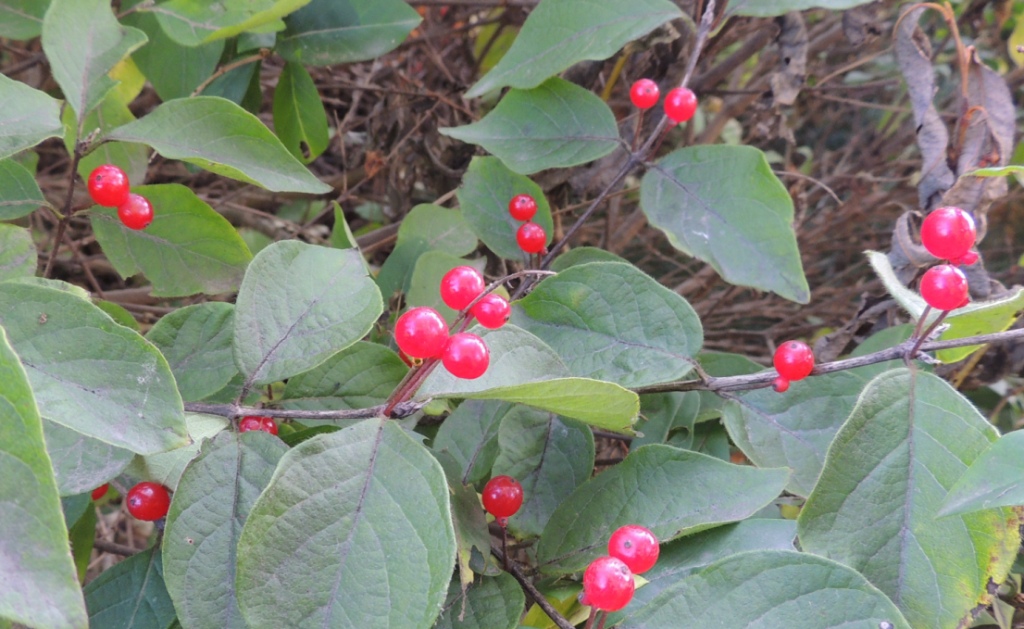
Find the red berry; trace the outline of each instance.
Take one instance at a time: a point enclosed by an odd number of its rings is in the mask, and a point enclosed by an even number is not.
[[[257,430],[266,432],[273,435],[278,435],[278,427],[273,418],[265,416],[245,416],[239,422],[239,432],[245,432]]]
[[[97,501],[106,495],[109,489],[109,483],[106,483],[94,489],[91,493],[91,498],[93,501]]]
[[[779,374],[780,378],[789,381],[796,381],[807,377],[814,368],[814,356],[810,347],[805,343],[798,341],[787,341],[778,347],[774,355],[773,362],[775,368]]]
[[[776,378],[773,382],[772,386],[775,391],[779,393],[784,393],[789,389],[790,385],[790,381],[780,376]]]
[[[489,293],[483,297],[472,307],[471,312],[481,325],[489,329],[496,329],[501,327],[508,321],[510,314],[510,306],[508,301],[502,297],[493,293]]]
[[[130,489],[126,498],[126,503],[129,513],[137,519],[150,521],[157,520],[166,516],[170,503],[170,497],[167,489],[158,483],[150,482],[140,482]]]
[[[144,197],[138,194],[130,193],[126,202],[117,207],[117,212],[118,216],[122,223],[130,229],[137,230],[141,230],[145,228],[152,222],[154,214],[153,208],[150,202]]]
[[[518,194],[510,200],[508,208],[510,214],[516,221],[528,221],[532,219],[536,213],[537,209],[537,204],[533,197],[527,194]]]
[[[660,95],[660,91],[658,85],[653,81],[646,78],[642,78],[633,83],[630,90],[630,99],[634,106],[642,110],[646,110],[654,106],[657,102]]]
[[[504,526],[508,518],[518,512],[523,502],[523,490],[519,482],[513,478],[505,475],[492,477],[485,486],[482,493],[482,500],[485,510],[496,518]]]
[[[442,356],[442,362],[445,368],[454,376],[465,379],[476,379],[484,374],[489,364],[489,351],[485,343],[480,337],[470,333],[458,333],[451,336],[444,348]]]
[[[635,574],[644,573],[656,564],[660,551],[659,543],[655,535],[647,528],[637,525],[626,525],[616,530],[609,539],[608,548],[609,555],[622,561]]]
[[[455,310],[460,311],[466,307],[484,291],[485,287],[484,279],[480,272],[470,266],[460,266],[454,268],[444,275],[440,284],[440,294],[445,304]]]
[[[968,283],[965,274],[954,266],[947,264],[935,266],[927,270],[920,281],[920,292],[925,301],[933,308],[944,311],[952,310],[965,305],[968,301]]]
[[[627,605],[633,597],[635,585],[632,572],[625,563],[614,557],[604,556],[595,560],[587,567],[583,577],[583,588],[584,596],[591,606],[603,611],[610,612],[618,611]]]
[[[962,256],[958,258],[951,259],[950,262],[955,265],[960,265],[969,266],[974,264],[980,257],[978,253],[974,251],[969,251]]]
[[[129,178],[123,170],[113,164],[106,164],[96,167],[90,174],[87,183],[87,187],[91,198],[96,204],[107,207],[119,207],[128,200],[129,190]]]
[[[976,230],[974,221],[970,214],[957,207],[943,207],[933,210],[924,220],[921,227],[921,237],[923,245],[933,255],[938,258],[948,260],[955,260],[965,256],[975,243],[976,237]]]
[[[547,240],[547,236],[544,230],[540,225],[530,222],[525,222],[518,230],[516,236],[518,244],[523,251],[530,254],[539,253],[544,251]]]
[[[666,96],[664,110],[667,117],[675,123],[681,123],[690,120],[693,116],[696,110],[698,102],[696,96],[690,89],[683,87],[672,89]]]
[[[448,328],[446,322],[436,310],[428,307],[417,307],[406,312],[397,320],[394,334],[399,349],[411,358],[430,358],[440,355],[443,350],[448,339]]]

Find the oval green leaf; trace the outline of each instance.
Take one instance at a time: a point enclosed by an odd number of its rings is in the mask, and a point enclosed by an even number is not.
[[[517,407],[509,403],[491,400],[467,400],[458,406],[443,422],[432,443],[433,451],[440,453],[448,452],[459,467],[459,476],[460,484],[476,483],[488,477],[499,452],[498,445],[498,434],[503,418]]]
[[[24,149],[29,148],[50,137],[60,137],[64,130],[60,115],[60,103],[45,93],[4,75],[0,73],[0,159],[4,159]]]
[[[1024,450],[1024,431],[1019,430],[1004,435],[979,457],[972,464],[951,489],[939,511],[939,515],[951,515],[1001,507],[1024,505],[1024,459],[1021,455]]]
[[[309,410],[332,410],[366,408],[383,404],[409,370],[395,352],[381,345],[360,341],[331,357],[318,367],[289,379],[280,400],[283,408]],[[318,421],[302,420],[305,425],[318,425]]]
[[[89,627],[117,627],[121,629],[169,629],[177,617],[172,602],[164,585],[162,561],[159,548],[153,547],[116,564],[103,572],[85,587],[84,592],[89,614]]]
[[[73,495],[92,490],[122,472],[132,461],[134,453],[129,450],[119,448],[51,421],[44,419],[43,423],[47,450],[51,459],[60,495],[65,496]]]
[[[163,317],[151,328],[146,337],[164,354],[174,375],[183,399],[187,401],[197,401],[215,393],[226,386],[238,372],[233,356],[234,316],[234,305],[220,302],[208,302],[178,309]]]
[[[16,40],[26,40],[34,38],[40,35],[42,27],[42,19],[49,4],[49,0],[1,0],[0,5],[0,37],[8,38]]]
[[[32,173],[19,163],[12,159],[0,160],[0,220],[6,221],[26,216],[41,206],[48,205]],[[0,246],[0,251],[4,251],[5,247]]]
[[[309,73],[303,65],[288,61],[281,73],[274,93],[272,110],[275,130],[279,138],[292,155],[304,163],[309,163],[325,151],[329,142],[328,121],[319,93]]]
[[[225,48],[225,42],[221,40],[204,45],[186,46],[176,41],[165,32],[156,16],[143,10],[123,16],[122,23],[142,30],[148,36],[148,42],[132,54],[132,58],[162,101],[187,97],[214,72]],[[169,3],[164,3],[156,10],[163,10]]]
[[[0,282],[16,278],[31,277],[35,275],[38,261],[38,254],[30,232],[24,228],[13,225],[0,224]]]
[[[307,4],[310,0],[247,0],[243,2],[195,0],[170,0],[148,9],[156,14],[160,24],[170,37],[185,46],[195,46],[212,41],[235,36],[247,31],[272,32],[281,28],[280,18]]]
[[[453,580],[449,589],[443,612],[434,629],[514,629],[519,626],[519,620],[525,606],[525,596],[521,587],[511,574],[503,572],[496,577],[483,577],[476,580],[464,593],[457,579]]]
[[[277,52],[286,59],[309,66],[322,66],[373,59],[395,49],[422,20],[417,12],[402,0],[314,0],[310,4],[285,18],[286,31],[278,37]]]

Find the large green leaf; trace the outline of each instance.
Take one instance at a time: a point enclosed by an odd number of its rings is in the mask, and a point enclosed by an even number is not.
[[[175,609],[164,585],[162,561],[159,548],[153,547],[116,564],[103,572],[86,586],[84,591],[89,614],[89,627],[116,627],[120,629],[167,629],[176,621]]]
[[[185,46],[195,46],[212,41],[235,36],[247,31],[265,32],[279,30],[281,18],[307,4],[310,0],[247,0],[243,2],[228,0],[169,0],[148,9],[156,14],[160,24],[170,37]]]
[[[434,629],[514,629],[519,626],[519,620],[525,606],[525,596],[521,587],[511,574],[504,572],[493,578],[484,577],[477,580],[463,593],[458,580],[452,580],[442,614]]]
[[[221,40],[198,46],[186,46],[176,41],[166,33],[155,15],[141,10],[125,16],[121,22],[142,30],[148,36],[148,42],[132,54],[132,58],[163,101],[187,97],[214,72],[225,48],[225,42]],[[161,10],[168,5],[164,3],[156,10]]]
[[[239,610],[235,594],[236,546],[243,526],[256,499],[269,482],[278,462],[288,449],[280,440],[260,431],[238,433],[228,431],[204,442],[197,458],[189,464],[178,483],[168,515],[162,549],[165,581],[182,625],[194,629],[204,628],[219,629],[246,627]]]
[[[0,37],[18,40],[27,40],[39,36],[42,30],[42,22],[45,12],[49,5],[49,0],[0,0]]]
[[[50,137],[60,137],[63,133],[63,126],[60,116],[60,103],[43,92],[0,74],[0,159],[4,159],[24,149],[29,148]]]
[[[279,192],[325,193],[331,191],[331,187],[315,178],[255,116],[229,100],[213,96],[199,97],[166,101],[143,118],[113,130],[103,139],[148,144],[165,157],[189,162],[218,174],[261,186],[269,190]]]
[[[200,446],[205,439],[211,438],[222,432],[230,425],[230,421],[225,417],[217,415],[209,415],[194,413],[186,413],[186,424],[191,442],[187,445],[165,452],[145,456],[139,455],[135,457],[124,473],[128,476],[158,482],[174,492],[187,465],[199,454]]]
[[[668,0],[636,0],[629,2],[608,2],[604,0],[545,0],[532,11],[514,43],[497,65],[467,92],[466,97],[475,97],[504,86],[531,88],[580,61],[605,59],[611,56],[628,42],[641,37],[667,21],[682,17],[680,9]]]
[[[498,436],[501,423],[504,417],[518,408],[509,403],[491,400],[467,400],[446,418],[439,429],[432,443],[433,449],[439,453],[448,452],[459,467],[459,478],[460,484],[476,483],[488,477],[499,452],[498,445]]]
[[[306,244],[298,241],[281,241],[261,251],[250,265],[236,300],[234,351],[236,363],[250,384],[266,384],[305,372],[359,340],[369,331],[383,310],[380,293],[368,275],[360,253],[352,249],[340,250]]]
[[[573,375],[615,382],[627,387],[636,387],[679,379],[691,370],[703,341],[703,332],[699,318],[687,301],[632,265],[618,262],[596,262],[572,267],[544,280],[514,307],[512,321],[543,340],[558,353]]]
[[[317,436],[295,447],[283,457],[270,483],[254,505],[239,540],[237,590],[242,613],[253,625],[284,627],[311,625],[340,628],[401,627],[429,629],[440,611],[455,561],[455,544],[445,475],[436,460],[393,421],[368,420],[329,434]]]
[[[526,261],[527,257],[517,243],[516,236],[520,223],[511,217],[508,211],[509,201],[518,194],[530,194],[536,201],[538,209],[533,221],[543,228],[550,239],[553,233],[553,225],[549,205],[540,187],[526,177],[512,172],[496,157],[474,157],[463,179],[462,185],[457,192],[460,208],[466,221],[488,248],[503,258]]]
[[[848,9],[870,2],[870,0],[746,0],[729,7],[738,15],[761,17],[776,17],[792,11],[801,11],[814,8],[821,8],[836,11]]]
[[[163,353],[176,379],[179,390],[185,401],[197,401],[215,393],[227,385],[238,372],[233,359],[234,305],[220,302],[208,302],[178,309],[161,318],[147,333],[147,339]]]
[[[408,307],[426,306],[435,309],[452,326],[459,313],[445,304],[438,289],[445,275],[454,268],[461,266],[469,266],[483,273],[486,263],[485,257],[470,261],[456,257],[445,251],[439,250],[424,251],[417,259],[412,273],[409,278],[405,302]]]
[[[645,394],[640,396],[641,404],[640,419],[635,428],[638,436],[634,438],[631,444],[633,448],[648,444],[669,442],[677,447],[689,449],[693,442],[694,428],[701,406],[701,399],[698,391],[672,392],[656,394]]]
[[[46,418],[110,444],[144,454],[164,451],[187,443],[182,402],[167,362],[158,350],[133,331],[118,324],[91,303],[71,293],[44,286],[7,282],[0,284],[0,321],[25,366],[42,414]]]
[[[908,629],[912,628],[889,599],[857,572],[841,564],[808,554],[781,550],[765,550],[738,554],[718,561],[664,591],[645,606],[634,609],[630,606],[625,620],[617,626],[621,629],[652,629],[664,627],[728,627],[732,629],[791,629],[797,627],[812,627],[816,629]]]
[[[1017,430],[1001,437],[976,459],[950,490],[939,512],[940,515],[950,515],[1000,507],[1024,505],[1024,435],[1024,431]]]
[[[195,195],[190,188],[179,184],[158,184],[133,188],[134,192],[147,198],[153,206],[154,216],[152,223],[143,230],[130,230],[119,220],[115,209],[96,206],[90,211],[95,235],[116,270],[125,278],[142,272],[152,284],[154,296],[185,296],[197,293],[215,294],[236,291],[252,256],[244,242],[228,221]]]
[[[106,0],[53,0],[43,19],[42,44],[54,78],[61,88],[67,101],[80,120],[117,84],[108,74],[117,63],[147,41],[146,35],[137,29],[121,25],[113,14],[111,4]]]
[[[830,447],[821,476],[799,517],[800,543],[808,551],[842,562],[861,573],[895,601],[912,625],[923,627],[957,627],[977,604],[990,601],[989,581],[1002,582],[1019,547],[1019,518],[1006,509],[940,518],[935,517],[950,488],[976,458],[998,437],[994,429],[965,398],[937,376],[899,368],[882,374],[871,381]]]
[[[329,142],[328,121],[319,93],[308,71],[300,63],[288,62],[282,71],[274,92],[273,105],[273,117],[275,130],[285,147],[299,160],[308,163],[324,152]]]
[[[26,373],[8,342],[6,333],[0,327],[0,501],[4,506],[0,511],[0,529],[3,533],[3,551],[0,555],[0,580],[5,584],[0,590],[0,616],[31,626],[84,628],[88,626],[84,604],[67,542],[67,534],[54,476],[45,447],[42,426]]]
[[[562,574],[584,569],[591,560],[606,553],[608,538],[615,529],[626,524],[639,524],[648,528],[663,542],[719,525],[747,518],[768,504],[779,495],[788,480],[789,472],[784,469],[764,469],[735,465],[701,454],[664,445],[650,445],[635,449],[622,463],[603,472],[582,485],[560,504],[548,522],[537,548],[537,561],[544,572]]]
[[[146,177],[150,154],[150,147],[140,144],[113,141],[90,145],[90,152],[80,159],[77,171],[82,180],[87,180],[91,172],[100,165],[113,164],[123,169],[131,181],[141,182]],[[137,120],[127,105],[134,97],[130,93],[123,98],[119,88],[114,88],[86,115],[82,126],[84,135],[90,136],[108,131]],[[78,123],[74,113],[69,107],[62,112],[65,127],[64,144],[69,153],[73,153],[78,139]]]
[[[535,88],[527,90],[511,89],[494,110],[478,122],[466,126],[441,129],[442,134],[470,143],[479,145],[502,160],[512,171],[526,175],[550,168],[575,166],[595,160],[612,152],[619,144],[618,128],[613,114],[606,104],[595,94],[560,78],[551,78]]]
[[[10,220],[26,216],[41,206],[48,205],[32,173],[19,163],[12,159],[0,160],[0,220]]]
[[[793,226],[794,214],[793,203],[787,190],[773,173],[763,153],[750,146],[705,145],[679,149],[662,158],[644,175],[641,186],[641,205],[651,224],[664,232],[673,246],[708,263],[728,282],[774,292],[783,297],[801,303],[807,303],[810,297],[808,284],[804,275]]]
[[[290,378],[280,399],[283,407],[292,409],[315,410],[332,410],[366,408],[384,403],[408,371],[407,367],[395,352],[381,345],[361,341],[336,354],[314,369]],[[304,421],[312,426],[319,423]]]
[[[0,224],[0,282],[11,279],[23,277],[30,277],[35,274],[38,258],[38,254],[30,232],[24,228],[13,225]]]
[[[396,48],[423,19],[407,4],[399,0],[314,0],[305,7],[284,19],[288,29],[279,37],[277,50],[285,59],[309,66],[322,66],[374,59]]]
[[[463,484],[459,464],[447,451],[435,452],[435,457],[444,469],[449,488],[453,526],[456,543],[456,567],[459,582],[464,589],[472,583],[474,576],[473,566],[480,568],[482,573],[489,574],[499,572],[489,552],[491,539],[485,513],[481,508],[480,496],[472,485]]]
[[[558,505],[591,476],[594,465],[594,439],[591,430],[583,424],[545,412],[518,406],[505,416],[501,423],[498,435],[499,454],[493,465],[492,475],[505,474],[517,479],[523,487],[524,501],[518,512],[508,520],[508,527],[519,536],[539,536]]]
[[[502,400],[526,404],[579,420],[598,427],[621,431],[629,428],[639,409],[639,399],[636,394],[613,383],[570,376],[568,370],[554,351],[535,336],[509,323],[500,329],[489,331],[477,326],[470,330],[485,339],[490,353],[490,363],[486,372],[479,378],[472,380],[456,378],[440,366],[428,377],[417,393],[418,400],[430,397]]]
[[[51,459],[60,495],[67,496],[89,491],[121,473],[133,459],[134,453],[129,450],[119,448],[43,418],[43,424],[47,450]]]

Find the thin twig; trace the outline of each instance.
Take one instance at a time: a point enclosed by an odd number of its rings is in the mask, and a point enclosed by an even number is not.
[[[123,556],[127,557],[132,556],[141,552],[141,550],[133,547],[111,542],[101,538],[95,539],[93,544],[95,548],[101,551]]]
[[[43,278],[50,278],[54,264],[68,224],[72,215],[72,204],[78,165],[83,153],[83,144],[79,139],[76,143],[70,168],[67,193],[53,241],[53,246],[43,274]],[[79,128],[79,137],[81,136],[82,126],[80,123]]]
[[[296,410],[250,407],[232,404],[212,404],[197,402],[189,402],[184,405],[185,411],[233,418],[251,415],[267,416],[286,419],[347,420],[364,419],[378,417],[383,417],[385,405],[378,405],[373,407],[357,409],[316,411],[306,410]],[[424,407],[428,401],[398,403],[389,417],[398,419],[410,416]]]
[[[269,57],[271,53],[270,49],[262,48],[256,54],[238,59],[219,68],[195,88],[189,97],[194,97],[199,95],[213,82],[225,74],[231,71],[247,64],[264,60]]]
[[[509,572],[519,583],[528,596],[543,610],[556,625],[560,629],[575,629],[571,623],[558,612],[525,576],[513,560],[508,561]],[[500,550],[492,547],[491,551],[494,556],[503,562],[506,560]]]

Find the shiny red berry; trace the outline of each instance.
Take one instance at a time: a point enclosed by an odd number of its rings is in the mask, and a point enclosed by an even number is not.
[[[97,167],[90,173],[87,183],[89,195],[96,204],[107,207],[118,207],[122,205],[128,200],[129,190],[129,178],[123,170],[113,164],[106,164]]]
[[[537,211],[537,204],[535,200],[531,195],[525,194],[518,194],[510,200],[508,208],[510,214],[516,221],[528,221],[532,219]]]
[[[502,475],[491,478],[485,486],[482,493],[482,502],[486,511],[498,519],[503,526],[508,518],[517,513],[523,502],[523,490],[521,484],[510,476]]]
[[[489,351],[484,341],[480,337],[470,333],[458,333],[452,335],[444,347],[442,357],[442,364],[454,376],[464,379],[476,379],[485,373],[489,364]]]
[[[528,222],[520,226],[516,235],[517,241],[521,249],[528,254],[541,253],[546,248],[547,236],[544,230],[539,224]]]
[[[646,110],[654,106],[657,102],[660,96],[660,90],[657,84],[653,81],[646,78],[642,78],[633,83],[630,90],[630,99],[634,106],[642,110]]]
[[[158,483],[150,482],[140,482],[130,489],[126,498],[127,509],[131,515],[140,520],[154,521],[166,516],[170,503],[170,497],[167,489]]]
[[[149,201],[144,197],[138,194],[130,193],[126,202],[117,207],[117,212],[118,216],[122,223],[130,229],[137,230],[141,230],[147,227],[152,222],[154,215],[153,207]]]
[[[780,345],[775,352],[773,360],[774,366],[781,378],[788,381],[796,381],[807,377],[814,368],[814,356],[810,347],[805,343],[798,341],[787,341]]]
[[[489,329],[496,329],[501,327],[508,321],[510,314],[510,305],[508,301],[499,295],[493,293],[489,293],[483,297],[472,307],[471,312],[481,325]]]
[[[772,386],[773,390],[779,393],[784,393],[789,389],[790,385],[790,381],[780,376],[776,378],[773,382]]]
[[[959,265],[970,266],[977,262],[980,256],[976,251],[969,251],[958,258],[950,259],[950,262],[955,265]]]
[[[675,123],[681,123],[690,120],[693,116],[696,110],[698,102],[696,96],[689,88],[682,87],[672,89],[666,96],[664,110],[667,117]]]
[[[920,283],[920,292],[925,301],[933,308],[944,311],[952,310],[963,306],[969,301],[968,294],[968,282],[964,273],[954,266],[947,264],[941,264],[928,269],[923,276]]]
[[[618,611],[628,605],[633,596],[635,585],[632,573],[627,565],[619,559],[605,555],[595,560],[587,567],[583,577],[583,589],[584,597],[592,607],[608,612]]]
[[[96,501],[104,497],[107,493],[109,489],[109,483],[106,483],[94,489],[91,493],[91,500]]]
[[[436,310],[428,307],[418,307],[410,310],[400,316],[396,323],[395,330],[395,338],[399,349],[411,358],[430,358],[440,355],[443,350],[448,339],[448,330],[447,323]]]
[[[279,430],[277,425],[273,418],[265,416],[245,416],[239,422],[239,432],[258,431],[263,431],[273,435],[277,435]]]
[[[659,543],[655,535],[648,529],[639,525],[626,525],[616,530],[609,539],[608,548],[609,555],[620,560],[628,566],[632,573],[637,574],[643,573],[653,567],[657,561],[660,551]]]
[[[485,290],[485,282],[480,272],[470,266],[457,266],[444,275],[440,284],[440,294],[445,304],[452,309],[460,311],[466,307]]]
[[[971,215],[958,207],[942,207],[934,210],[924,219],[921,228],[921,237],[923,245],[933,255],[938,258],[948,260],[956,260],[966,255],[976,242],[976,229],[974,221]]]

